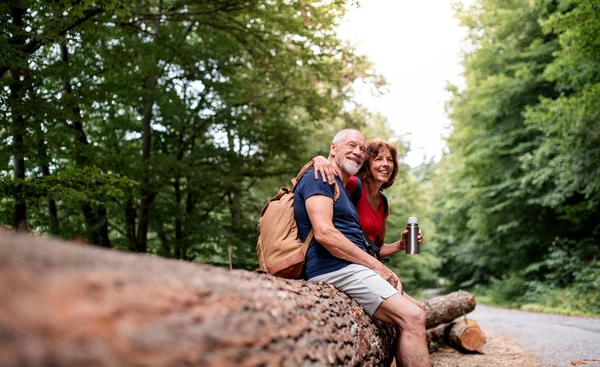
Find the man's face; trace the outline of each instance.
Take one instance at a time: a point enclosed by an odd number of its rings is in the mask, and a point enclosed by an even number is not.
[[[350,131],[345,135],[343,140],[338,144],[332,143],[332,148],[335,161],[339,167],[351,176],[356,174],[364,162],[366,149],[366,142],[362,134],[352,131]]]

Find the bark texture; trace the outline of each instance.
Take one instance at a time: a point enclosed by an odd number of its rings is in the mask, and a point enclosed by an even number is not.
[[[448,323],[463,315],[467,314],[475,309],[476,303],[475,297],[471,293],[464,291],[460,291],[447,294],[449,295],[434,297],[420,302],[426,312],[426,329],[430,329],[442,324]]]
[[[352,300],[332,287],[298,280],[292,281],[240,270],[231,271],[210,266],[67,243],[60,241],[6,233],[0,234],[0,366],[220,366],[388,366],[394,354],[395,329],[373,320]]]
[[[429,351],[432,352],[438,349],[441,345],[445,344],[461,351],[474,352],[484,347],[486,343],[486,337],[475,320],[465,319],[458,319],[450,323],[440,325],[427,331],[427,338]]]

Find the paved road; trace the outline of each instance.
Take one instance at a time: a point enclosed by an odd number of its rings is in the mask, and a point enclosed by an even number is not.
[[[546,366],[565,367],[579,364],[572,364],[573,361],[583,361],[587,367],[600,367],[600,318],[593,318],[553,315],[496,308],[478,304],[473,312],[468,315],[472,319],[476,320],[483,329],[491,329],[498,332],[510,335],[524,347],[533,351]]]

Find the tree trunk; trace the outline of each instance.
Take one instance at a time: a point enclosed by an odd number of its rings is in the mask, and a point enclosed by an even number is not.
[[[48,155],[46,137],[43,131],[42,123],[36,124],[37,145],[38,157],[40,169],[44,178],[51,176],[49,165],[51,159]],[[48,196],[46,200],[47,202],[49,218],[49,231],[51,235],[58,236],[60,229],[56,201],[52,197]]]
[[[447,294],[449,295],[435,297],[420,302],[427,313],[426,326],[426,330],[442,324],[448,323],[463,315],[473,311],[476,305],[476,301],[474,296],[468,292],[464,291],[460,291]]]
[[[485,336],[475,320],[465,319],[461,318],[447,324],[440,325],[427,331],[427,335],[428,347],[431,352],[439,348],[439,345],[446,344],[462,351],[473,352],[482,348],[486,342]]]
[[[175,200],[176,208],[177,212],[175,216],[175,230],[174,253],[174,257],[178,259],[182,259],[182,251],[181,251],[183,239],[182,224],[182,213],[183,211],[181,207],[182,198],[181,191],[181,179],[178,173],[174,184]]]
[[[63,86],[66,95],[70,98],[72,123],[68,125],[71,129],[74,135],[74,159],[77,167],[82,168],[88,166],[90,162],[90,144],[84,131],[81,112],[78,101],[73,96],[73,91],[72,86],[66,72],[65,73],[63,82]],[[110,247],[111,245],[108,235],[108,221],[105,207],[100,204],[94,207],[88,202],[84,202],[81,208],[86,225],[87,235],[87,239],[91,243],[105,247]],[[66,44],[61,44],[61,57],[64,64],[65,70],[69,70],[69,53]]]
[[[242,270],[231,271],[216,267],[67,243],[56,240],[0,233],[0,289],[10,296],[0,298],[0,366],[35,366],[44,365],[77,366],[318,366],[331,365],[354,366],[389,366],[394,354],[395,328],[371,319],[353,300],[330,286],[298,280],[292,281]]]
[[[183,134],[179,134],[179,147],[176,153],[176,160],[178,163],[178,168],[176,172],[174,185],[175,195],[175,200],[177,213],[175,216],[175,232],[174,253],[174,257],[178,259],[185,259],[182,255],[182,247],[184,239],[183,232],[183,224],[182,217],[187,218],[187,215],[183,214],[182,205],[182,197],[181,184],[182,180],[181,171],[181,162],[182,162],[185,150],[183,149],[184,143]]]
[[[223,268],[107,250],[49,239],[0,232],[0,286],[10,297],[0,297],[0,352],[0,367],[16,365],[25,366],[51,365],[70,366],[86,365],[107,366],[221,366],[302,365],[385,366],[390,364],[394,354],[397,330],[367,316],[360,306],[333,287],[299,280],[292,281],[241,270],[229,271]],[[449,304],[466,311],[464,303],[471,304],[473,297],[462,291],[424,301],[428,315],[450,315]],[[472,348],[469,334],[473,324],[452,327],[450,343],[461,339],[462,346]]]
[[[186,213],[184,222],[183,237],[181,243],[181,259],[187,260],[188,256],[187,251],[192,231],[190,221],[193,216],[197,200],[197,196],[194,191],[192,183],[188,175],[186,178],[186,206],[185,213]],[[193,139],[190,143],[190,154],[192,154],[195,148],[195,142]],[[191,163],[189,167],[190,171],[192,168]]]
[[[136,232],[136,220],[137,222],[136,214],[136,210],[132,192],[127,193],[124,209],[126,230],[126,236],[129,242],[128,244],[128,248],[131,252],[136,250],[137,237]]]
[[[145,86],[147,95],[144,100],[144,114],[141,122],[142,134],[141,143],[142,141],[142,163],[143,167],[140,180],[140,210],[138,228],[136,237],[137,241],[135,247],[137,252],[143,253],[147,252],[147,236],[149,228],[150,214],[150,208],[157,193],[152,188],[150,178],[152,170],[150,166],[150,160],[152,149],[152,129],[151,124],[153,117],[153,109],[155,102],[155,98],[154,94],[156,89],[158,68],[156,55],[152,55],[153,64],[152,69]],[[154,24],[154,30],[153,34],[156,41],[159,36],[160,20],[158,17]]]
[[[23,114],[22,102],[23,82],[24,73],[17,67],[10,70],[11,81],[10,88],[10,95],[13,148],[13,152],[14,158],[13,162],[15,179],[25,180],[25,147],[24,143],[25,127],[25,120]],[[13,227],[18,231],[28,231],[26,202],[22,183],[17,182],[14,197],[13,220]],[[9,39],[9,43],[12,47],[21,48],[25,42],[24,17],[26,9],[16,6],[11,7],[12,22],[16,28],[16,34]]]

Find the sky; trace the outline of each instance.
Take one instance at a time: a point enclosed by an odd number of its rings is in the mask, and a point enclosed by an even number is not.
[[[450,122],[445,113],[444,106],[451,96],[445,89],[447,82],[464,87],[460,53],[467,31],[458,24],[451,6],[452,0],[361,0],[359,8],[353,7],[345,17],[338,31],[339,36],[350,40],[356,47],[358,52],[366,55],[374,62],[376,70],[386,78],[389,92],[383,96],[374,97],[371,88],[360,83],[356,83],[357,101],[373,112],[379,112],[387,117],[389,125],[398,136],[404,136],[411,143],[411,149],[404,162],[414,167],[429,159],[439,160],[445,147],[444,136],[448,135]]]

